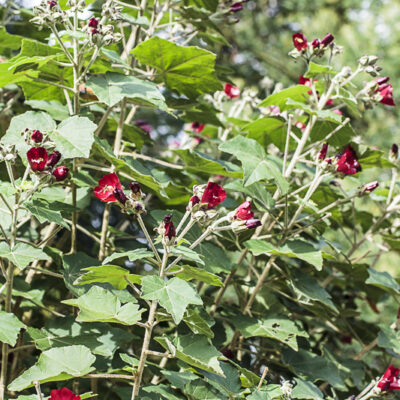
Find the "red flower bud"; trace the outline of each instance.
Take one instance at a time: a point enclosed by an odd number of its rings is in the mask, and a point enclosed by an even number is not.
[[[391,148],[390,155],[393,158],[397,158],[399,149],[398,145],[394,143]]]
[[[209,182],[201,198],[201,202],[202,204],[206,204],[208,209],[214,208],[216,206],[224,201],[226,197],[226,193],[221,186],[220,187],[217,183],[211,182]]]
[[[166,215],[165,215],[163,219],[164,229],[164,236],[168,238],[170,241],[174,238],[176,237],[176,232],[174,224],[172,221],[172,214],[170,213]]]
[[[292,35],[292,38],[294,46],[300,52],[307,49],[307,40],[304,34],[302,33],[296,33]]]
[[[311,43],[313,48],[318,48],[321,44],[320,40],[318,38],[314,39]]]
[[[99,21],[94,17],[93,17],[89,19],[88,26],[92,28],[97,28],[99,24]]]
[[[50,8],[51,9],[57,5],[57,2],[54,0],[49,0],[48,3],[48,4]]]
[[[298,129],[303,130],[306,128],[306,125],[300,121],[297,121],[295,125]]]
[[[76,395],[71,391],[67,388],[61,388],[63,389],[52,390],[50,394],[51,394],[50,399],[48,400],[81,400],[81,397],[78,395]]]
[[[205,124],[200,124],[200,123],[196,121],[191,124],[191,128],[193,132],[197,133],[201,133],[203,130],[205,126]]]
[[[229,83],[225,83],[224,90],[225,94],[231,99],[236,98],[240,96],[240,89],[237,87],[236,87]]]
[[[129,185],[129,187],[133,194],[137,194],[141,192],[141,186],[139,182],[130,182]]]
[[[139,120],[135,122],[136,127],[137,126],[144,131],[150,136],[150,135],[152,128],[152,127],[147,121],[143,120]]]
[[[249,220],[253,218],[254,217],[254,213],[251,210],[251,202],[249,201],[245,201],[237,208],[235,213],[235,217],[241,220]]]
[[[310,78],[307,78],[302,75],[301,75],[298,80],[298,82],[300,85],[304,85],[310,87],[312,86],[312,82]]]
[[[117,201],[116,197],[114,196],[114,192],[116,188],[122,189],[122,186],[117,175],[115,173],[111,173],[103,176],[99,181],[99,186],[95,187],[94,192],[95,196],[102,201],[106,202],[110,202]]]
[[[257,219],[248,219],[245,224],[248,229],[253,229],[258,227],[262,225],[261,221]]]
[[[198,196],[192,196],[189,201],[191,204],[193,206],[201,202],[200,201],[200,200]]]
[[[364,185],[363,188],[363,192],[364,194],[368,194],[375,190],[379,185],[378,181],[374,181]]]
[[[362,170],[362,168],[357,159],[356,153],[352,147],[348,145],[342,154],[337,155],[338,160],[337,161],[337,172],[343,173],[345,175],[353,175]]]
[[[328,143],[325,143],[323,144],[318,156],[318,160],[325,160],[325,159],[327,155],[328,149],[328,145],[329,147]]]
[[[61,157],[61,153],[57,151],[54,151],[53,153],[49,155],[47,163],[47,166],[51,168],[53,167],[60,161]]]
[[[378,85],[382,85],[386,83],[390,80],[390,77],[388,76],[384,77],[382,77],[376,78],[376,82]]]
[[[120,188],[116,188],[113,193],[113,194],[117,201],[123,204],[124,206],[127,201],[128,201],[128,197],[125,195],[124,191]]]
[[[97,28],[92,28],[91,30],[91,34],[94,35],[94,34],[98,34],[99,32]]]
[[[56,181],[62,181],[66,179],[68,175],[69,171],[69,169],[65,166],[59,166],[53,171],[52,175],[55,177]]]
[[[237,12],[242,10],[243,9],[243,5],[242,2],[237,2],[233,3],[230,7],[230,11],[233,12]]]
[[[393,88],[391,84],[386,83],[381,85],[380,85],[377,90],[382,98],[381,98],[380,102],[386,105],[392,106],[396,106],[395,105],[393,97]]]
[[[376,386],[385,392],[395,390],[400,390],[400,381],[399,374],[400,370],[392,365],[390,365],[386,370],[383,376]]]
[[[321,41],[321,45],[324,47],[326,47],[332,43],[334,39],[334,36],[330,33],[328,33]]]
[[[43,139],[43,134],[38,130],[33,130],[31,137],[32,140],[36,143],[41,143]]]
[[[163,222],[166,223],[171,222],[173,214],[171,213],[166,214],[163,218]]]
[[[42,171],[45,169],[48,158],[48,154],[46,149],[43,147],[32,147],[27,153],[27,158],[31,168],[34,172]]]

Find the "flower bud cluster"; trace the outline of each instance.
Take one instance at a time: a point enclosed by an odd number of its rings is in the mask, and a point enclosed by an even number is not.
[[[0,162],[5,161],[13,163],[15,162],[17,155],[17,151],[14,144],[13,146],[12,144],[7,145],[0,142]]]
[[[99,47],[108,45],[120,41],[122,37],[120,33],[114,33],[114,25],[105,25],[100,22],[97,18],[93,17],[89,19],[89,20],[87,25],[82,29],[89,34],[90,42],[91,44]]]
[[[308,42],[306,37],[303,33],[299,32],[292,35],[294,49],[288,53],[292,58],[298,58],[302,56],[307,57],[305,58],[310,59],[315,56],[322,57],[329,48],[333,55],[338,54],[342,52],[342,47],[335,44],[333,35],[329,33],[322,39],[315,38],[310,42]]]
[[[101,12],[102,17],[106,17],[114,21],[122,19],[121,18],[121,12],[123,9],[123,7],[115,4],[113,0],[108,0],[103,4],[102,9],[102,14]]]
[[[362,68],[363,71],[369,74],[374,77],[377,77],[382,69],[381,67],[380,67],[376,64],[379,58],[377,56],[371,55],[364,55],[358,60],[359,64]]]
[[[33,23],[39,25],[39,29],[43,29],[43,26],[49,25],[53,25],[64,22],[69,19],[67,13],[60,8],[56,0],[42,0],[41,3],[33,8],[33,13],[36,16],[29,21]]]

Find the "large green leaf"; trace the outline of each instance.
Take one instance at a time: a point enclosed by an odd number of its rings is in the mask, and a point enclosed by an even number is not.
[[[376,270],[372,268],[368,268],[369,276],[365,283],[379,287],[384,290],[398,294],[400,293],[400,287],[396,280],[387,272],[381,272]]]
[[[69,230],[69,225],[67,224],[62,216],[60,211],[54,210],[52,208],[52,204],[44,201],[36,199],[30,202],[24,203],[24,207],[26,207],[31,213],[33,215],[38,219],[41,224],[46,221],[53,222]]]
[[[323,393],[320,391],[318,387],[311,382],[305,381],[301,379],[295,377],[296,385],[292,391],[291,396],[294,399],[302,399],[323,400],[324,398]]]
[[[155,338],[166,350],[173,351],[176,357],[190,365],[224,376],[224,374],[219,362],[218,357],[221,357],[221,353],[212,345],[211,345],[206,337],[201,335],[195,335],[192,334],[188,335],[182,335],[177,337],[171,342],[165,337],[159,337]]]
[[[39,248],[34,247],[28,244],[19,242],[11,249],[6,242],[0,242],[0,257],[7,259],[17,266],[18,268],[22,270],[32,262],[36,260],[50,260],[50,257]]]
[[[12,346],[15,346],[20,330],[26,326],[13,314],[5,312],[0,310],[0,340],[2,343],[6,343]]]
[[[214,334],[210,327],[212,325],[201,316],[199,311],[195,309],[187,309],[184,316],[183,320],[185,323],[194,334],[204,335],[210,338],[214,338]]]
[[[85,158],[89,157],[90,151],[94,141],[94,136],[93,134],[97,127],[97,125],[95,124],[86,117],[73,116],[59,123],[56,131],[52,134],[51,138],[56,144],[57,148],[62,154],[64,158],[70,158],[81,157]]]
[[[95,369],[92,366],[95,361],[95,356],[91,354],[90,350],[86,347],[81,345],[70,346],[55,348],[46,351],[41,354],[37,363],[26,371],[9,385],[8,389],[12,391],[20,391],[33,385],[35,381],[42,383],[56,381],[62,381],[86,375]]]
[[[280,255],[294,258],[298,258],[307,262],[316,267],[317,270],[321,270],[323,262],[321,250],[316,250],[313,245],[303,240],[298,239],[294,240],[288,240],[282,247],[277,247],[271,243],[258,239],[251,239],[245,243],[245,244],[255,256],[263,254],[269,254]]]
[[[400,332],[386,326],[382,326],[380,331],[378,335],[378,346],[390,350],[390,354],[392,352],[398,353],[396,354],[400,356]]]
[[[119,299],[114,294],[107,290],[97,286],[93,286],[88,292],[76,299],[64,300],[63,303],[74,306],[79,307],[80,311],[76,320],[79,322],[104,322],[117,323],[125,325],[133,325],[141,319],[141,314],[144,310],[139,310],[139,306],[137,304],[129,303],[122,305]]]
[[[271,95],[260,103],[259,103],[258,107],[278,106],[281,112],[290,107],[291,106],[287,106],[287,100],[291,99],[298,102],[305,102],[310,96],[306,93],[311,90],[308,86],[302,85],[296,85],[296,86],[285,89],[279,92],[275,93]]]
[[[202,305],[203,303],[200,297],[194,288],[187,282],[177,277],[173,278],[167,282],[156,276],[146,276],[142,278],[142,298],[148,300],[158,300],[161,306],[165,308],[172,316],[175,322],[178,323],[182,320],[185,310],[189,304]]]
[[[171,271],[172,272],[178,271],[182,269],[183,271],[179,272],[176,276],[182,279],[187,281],[196,280],[215,286],[223,286],[223,284],[218,276],[214,274],[204,270],[200,268],[194,267],[187,265],[182,265],[184,266],[179,265],[172,268]]]
[[[229,141],[224,143],[219,146],[219,150],[232,154],[241,161],[244,172],[244,185],[248,186],[261,180],[269,180],[273,179],[279,188],[282,194],[287,193],[289,185],[283,176],[277,164],[269,157],[265,153],[265,151],[259,143],[252,139],[249,139],[239,135]]]
[[[267,400],[282,399],[282,393],[281,386],[277,384],[271,384],[264,387],[263,386],[262,390],[256,391],[250,395],[245,398],[248,400]]]
[[[233,318],[233,323],[235,326],[242,334],[245,338],[252,337],[268,337],[279,341],[289,346],[295,350],[299,349],[298,348],[296,336],[308,337],[308,335],[305,331],[300,329],[293,321],[285,317],[273,315],[266,318],[258,319],[245,316],[237,316]]]
[[[114,253],[104,259],[103,264],[108,264],[116,259],[122,258],[124,257],[128,257],[129,261],[133,262],[134,261],[142,259],[149,258],[153,257],[154,254],[146,249],[142,248],[138,249],[132,250],[126,252]]]
[[[150,105],[154,106],[162,110],[167,110],[167,106],[164,97],[160,92],[155,84],[149,81],[140,79],[133,76],[125,75],[112,72],[108,72],[104,75],[90,77],[87,83],[87,87],[91,88],[100,101],[112,107],[124,98],[128,98],[133,99],[141,104]]]
[[[215,64],[215,55],[210,52],[194,46],[186,47],[177,45],[167,40],[158,37],[154,37],[138,45],[132,52],[134,56],[138,59],[140,63],[148,65],[156,69],[159,76],[165,83],[167,87],[187,96],[193,98],[205,93],[211,93],[221,89],[221,85],[216,76],[214,68]]]

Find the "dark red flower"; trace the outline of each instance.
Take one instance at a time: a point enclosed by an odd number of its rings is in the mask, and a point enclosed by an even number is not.
[[[139,120],[135,122],[136,127],[137,126],[144,131],[150,136],[151,130],[152,130],[152,126],[145,120]]]
[[[48,154],[46,149],[43,147],[32,147],[27,153],[27,158],[31,168],[34,171],[42,171],[45,169],[48,158]]]
[[[379,382],[378,381],[377,387],[384,391],[400,390],[400,378],[398,377],[400,370],[392,365],[390,365],[386,370],[383,376]]]
[[[43,139],[43,134],[38,130],[33,130],[32,132],[31,139],[36,143],[41,143]]]
[[[352,147],[349,144],[345,149],[343,153],[338,155],[337,166],[337,171],[346,175],[353,175],[362,170],[362,168],[359,162],[358,162],[356,153]]]
[[[58,151],[54,151],[53,153],[49,155],[47,163],[47,166],[51,168],[53,167],[60,161],[61,157],[61,153]]]
[[[325,104],[327,105],[325,106],[333,106],[334,104],[333,100],[332,99],[328,99]]]
[[[300,52],[307,49],[307,40],[304,34],[299,32],[292,35],[292,38],[294,46]]]
[[[233,3],[230,7],[230,11],[233,12],[237,12],[242,10],[243,9],[243,5],[242,2],[237,2]]]
[[[71,391],[67,388],[61,388],[63,389],[52,390],[50,394],[51,394],[50,399],[48,400],[81,400],[81,397],[78,395],[76,395]]]
[[[398,145],[395,143],[393,144],[392,144],[390,152],[390,157],[393,158],[397,158],[399,149]]]
[[[320,46],[321,44],[320,40],[317,38],[315,39],[311,42],[313,48],[316,48]]]
[[[170,214],[165,215],[163,219],[164,227],[164,236],[165,236],[170,240],[172,240],[175,236],[176,238],[176,232],[174,224],[172,221],[172,213],[168,213]]]
[[[377,90],[382,98],[380,102],[386,105],[392,106],[396,106],[395,105],[393,97],[393,88],[391,84],[386,83],[381,85],[380,85]]]
[[[139,182],[130,182],[129,185],[129,187],[133,194],[136,194],[141,192],[141,186]]]
[[[386,83],[390,80],[390,77],[388,76],[384,77],[380,77],[376,79],[376,83],[379,85],[382,85]]]
[[[198,196],[192,196],[189,201],[191,204],[193,206],[201,202],[200,201],[200,200]]]
[[[117,175],[115,173],[111,173],[103,176],[99,181],[99,186],[95,187],[94,192],[95,196],[102,201],[107,202],[112,202],[117,200],[114,194],[115,189],[122,189],[122,186]]]
[[[50,8],[51,9],[57,5],[57,2],[54,0],[49,0],[48,3],[48,4]]]
[[[99,33],[98,29],[96,28],[92,28],[91,31],[92,36],[93,35]]]
[[[88,26],[92,28],[97,28],[99,24],[99,21],[94,17],[93,17],[89,19]]]
[[[113,194],[117,201],[123,204],[124,206],[127,201],[128,201],[128,197],[125,195],[124,191],[120,188],[116,188],[113,193]]]
[[[229,83],[225,83],[224,90],[225,94],[231,99],[236,98],[240,96],[240,89],[237,87],[236,87]]]
[[[203,130],[205,126],[205,124],[200,124],[200,123],[196,121],[191,124],[191,128],[194,133],[201,133]]]
[[[253,218],[254,217],[254,213],[251,210],[251,202],[249,201],[245,201],[237,208],[235,213],[235,217],[242,220],[249,220]]]
[[[66,179],[68,175],[69,171],[69,169],[65,166],[59,166],[53,171],[52,175],[55,177],[56,181],[62,181]]]
[[[318,156],[318,160],[325,160],[326,156],[327,156],[328,148],[328,143],[325,143],[323,144]]]
[[[328,33],[321,41],[321,45],[324,47],[326,47],[332,43],[334,39],[334,36],[330,33]]]
[[[257,219],[248,219],[245,224],[248,229],[253,229],[258,227],[262,225],[261,221]]]
[[[301,75],[298,80],[298,82],[300,85],[304,85],[310,87],[312,86],[312,82],[310,78],[307,78],[302,75]]]
[[[226,193],[221,186],[220,187],[217,183],[211,182],[209,182],[201,198],[201,203],[203,204],[207,204],[207,208],[209,209],[213,208],[224,201],[226,197]]]

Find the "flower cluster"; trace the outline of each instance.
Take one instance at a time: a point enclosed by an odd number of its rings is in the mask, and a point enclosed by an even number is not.
[[[118,202],[124,212],[130,211],[136,214],[139,214],[145,212],[145,207],[142,201],[144,195],[141,190],[141,185],[137,182],[133,182],[129,183],[130,193],[127,197],[124,191],[121,183],[116,173],[105,174],[99,181],[97,186],[94,190],[95,196],[104,202]]]
[[[72,391],[65,387],[60,389],[55,389],[51,391],[49,400],[81,400],[81,398],[79,395],[75,395]]]
[[[56,166],[61,159],[62,156],[60,152],[54,149],[54,145],[49,141],[44,142],[44,136],[42,132],[38,130],[31,131],[26,128],[25,133],[27,142],[33,145],[27,152],[27,157],[31,170],[35,173],[39,173],[43,175],[52,176],[57,181],[62,181],[66,179],[69,173],[69,169],[65,165]],[[53,150],[50,154],[47,150],[53,147]]]
[[[239,231],[243,229],[252,229],[261,226],[261,221],[254,218],[254,213],[251,209],[251,200],[247,200],[241,204],[237,209],[230,214],[230,220],[232,220],[232,227],[234,231]]]
[[[102,46],[106,46],[112,43],[115,43],[121,40],[121,34],[114,32],[114,25],[103,25],[96,17],[91,17],[88,22],[87,26],[83,29],[90,34],[90,42],[94,45],[98,46],[98,47]]]
[[[390,365],[385,372],[383,376],[378,383],[377,386],[382,392],[386,392],[396,390],[400,390],[400,378],[399,376],[400,370],[392,365]]]
[[[308,42],[306,37],[303,33],[299,32],[292,35],[293,44],[295,49],[289,53],[292,57],[296,58],[302,55],[304,55],[309,59],[314,56],[321,57],[329,47],[335,53],[342,51],[339,46],[335,45],[334,41],[334,37],[330,32],[322,39],[315,38],[310,42]]]

